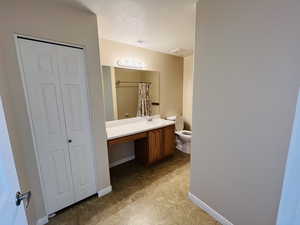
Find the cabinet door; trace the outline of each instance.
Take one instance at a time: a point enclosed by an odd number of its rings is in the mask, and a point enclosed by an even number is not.
[[[170,126],[163,128],[163,146],[164,144],[163,151],[163,156],[166,157],[173,154],[175,150],[175,126],[173,125],[171,126]]]
[[[148,164],[154,163],[162,158],[162,129],[159,129],[155,130],[149,131],[148,138],[148,146],[149,144],[148,153]]]
[[[74,203],[74,194],[70,162],[67,139],[61,89],[59,82],[57,51],[58,46],[53,45],[30,40],[18,39],[20,54],[20,64],[22,67],[26,92],[28,99],[28,111],[31,117],[33,138],[35,143],[35,150],[37,155],[44,197],[47,208],[47,213],[52,213]]]
[[[58,50],[58,58],[60,81],[63,99],[63,104],[66,123],[66,127],[69,143],[69,148],[73,181],[75,194],[75,201],[79,201],[95,193],[96,193],[95,176],[93,151],[92,146],[92,139],[88,98],[88,94],[86,80],[85,59],[83,50],[69,47],[60,47]]]

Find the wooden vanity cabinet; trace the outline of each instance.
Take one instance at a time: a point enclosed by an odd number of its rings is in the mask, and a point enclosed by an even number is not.
[[[146,165],[148,165],[152,164],[169,156],[173,154],[175,150],[175,125],[165,127],[149,131],[148,132],[148,136],[144,139],[140,139],[135,141],[135,153],[136,159]]]
[[[162,159],[163,157],[163,129],[159,129],[155,130],[152,130],[148,132],[148,159],[146,162],[147,164],[151,164]]]
[[[134,141],[135,143],[135,156],[136,160],[147,166],[165,158],[173,154],[175,150],[175,125],[172,125],[160,128],[135,134],[127,136],[117,138],[109,140],[107,144],[110,151],[112,145]]]
[[[173,124],[172,126],[168,126],[164,128],[163,129],[163,157],[166,157],[172,155],[174,152],[176,147],[175,144],[175,127]]]

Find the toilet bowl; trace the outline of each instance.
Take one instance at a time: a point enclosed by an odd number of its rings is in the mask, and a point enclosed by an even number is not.
[[[171,117],[167,117],[167,120],[175,121],[175,126],[176,132],[175,130],[176,138],[176,148],[181,151],[186,153],[189,154],[191,153],[191,145],[192,133],[191,131],[183,130],[184,124],[182,117],[173,116]]]

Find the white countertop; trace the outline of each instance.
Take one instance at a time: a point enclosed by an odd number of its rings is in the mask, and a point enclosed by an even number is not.
[[[148,121],[144,118],[139,117],[130,119],[119,120],[106,122],[106,126],[107,140],[111,140],[116,138],[123,137],[143,132],[168,126],[176,123],[173,121],[166,120],[162,119],[157,116],[154,116],[152,121]]]

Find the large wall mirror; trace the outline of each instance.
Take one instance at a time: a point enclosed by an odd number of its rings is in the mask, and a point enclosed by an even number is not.
[[[102,66],[103,75],[104,97],[105,105],[106,121],[119,120],[121,119],[132,118],[139,116],[155,115],[160,113],[160,83],[159,72],[153,71],[139,70],[106,66]]]

